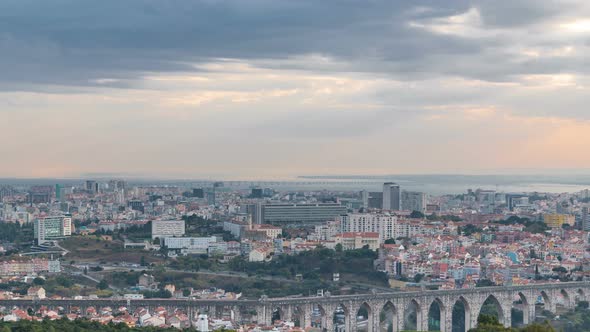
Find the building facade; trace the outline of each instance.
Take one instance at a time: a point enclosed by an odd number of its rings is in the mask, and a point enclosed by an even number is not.
[[[322,223],[334,219],[347,212],[346,207],[336,203],[316,203],[312,204],[265,204],[261,206],[262,218],[264,224],[285,224],[289,223],[300,224],[307,224]]]
[[[383,197],[382,210],[390,210],[397,211],[401,210],[401,190],[400,186],[395,183],[389,182],[383,184]]]
[[[353,213],[340,216],[340,225],[342,233],[361,232],[370,232],[379,234],[380,243],[383,243],[386,239],[394,238],[395,226],[398,217],[392,215],[386,214]]]
[[[571,225],[569,226],[574,226],[575,222],[575,216],[571,215],[563,214],[544,214],[543,217],[544,222],[548,227],[553,228],[559,228],[566,224]]]
[[[362,202],[364,208],[373,209],[382,209],[383,207],[383,192],[373,192],[365,191],[365,190],[361,192],[361,196]]]
[[[379,234],[372,232],[348,232],[346,233],[342,233],[336,236],[335,240],[337,244],[341,244],[343,250],[348,250],[361,249],[366,246],[371,250],[377,250],[379,247]]]
[[[409,191],[402,191],[402,210],[409,211],[417,211],[425,214],[426,210],[427,198],[425,193],[421,192]]]
[[[182,237],[185,233],[185,220],[155,220],[151,222],[152,226],[152,239],[158,238],[173,237]]]
[[[54,216],[50,217],[44,217],[36,219],[34,225],[34,236],[37,244],[41,244],[66,237],[71,236],[72,232],[72,220],[70,216]]]

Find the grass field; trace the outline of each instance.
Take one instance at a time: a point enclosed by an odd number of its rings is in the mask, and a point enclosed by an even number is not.
[[[138,249],[123,249],[123,242],[118,240],[110,241],[104,240],[94,236],[72,236],[59,243],[61,246],[70,252],[65,257],[66,260],[73,260],[79,262],[118,262],[140,263],[142,255],[147,263],[160,263],[163,259],[152,255],[148,252]]]

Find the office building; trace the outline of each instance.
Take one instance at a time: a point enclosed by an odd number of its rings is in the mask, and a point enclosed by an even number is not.
[[[92,180],[87,180],[85,186],[86,191],[93,193],[98,193],[99,189],[99,186],[97,182]]]
[[[506,194],[506,203],[509,211],[514,211],[514,209],[520,206],[528,205],[529,203],[528,196],[524,194]]]
[[[240,212],[246,214],[250,216],[251,220],[254,224],[261,224],[263,223],[262,216],[262,203],[254,203],[250,204],[247,204],[240,206]]]
[[[152,239],[158,238],[175,237],[182,237],[185,233],[185,220],[155,220],[151,222],[152,234]]]
[[[250,197],[253,198],[263,198],[263,189],[261,188],[252,188]]]
[[[347,211],[346,207],[336,203],[290,204],[279,203],[275,204],[261,204],[261,218],[263,224],[287,224],[291,223],[296,224],[307,224],[320,223],[335,219],[341,215],[346,213]]]
[[[590,231],[590,211],[589,207],[583,207],[582,210],[581,229],[585,231]]]
[[[362,191],[361,195],[362,197],[363,206],[364,208],[373,209],[382,209],[383,207],[383,192],[374,192]]]
[[[426,213],[426,205],[427,201],[426,194],[422,192],[406,191],[402,191],[402,210],[409,211],[418,211],[422,213]]]
[[[144,203],[140,200],[132,200],[128,202],[128,206],[133,210],[138,211],[144,213],[145,211]]]
[[[205,197],[205,193],[203,188],[196,188],[192,189],[192,197],[197,198],[203,198]]]
[[[382,210],[388,210],[397,211],[401,210],[401,189],[399,185],[395,183],[389,182],[383,184],[383,197]]]
[[[117,190],[125,190],[126,188],[126,182],[122,180],[116,180],[115,183],[114,189]]]
[[[350,213],[345,215],[340,216],[340,227],[342,233],[367,233],[367,232],[379,234],[380,243],[382,243],[386,240],[394,237],[395,225],[397,221],[397,217],[392,215],[386,214]]]
[[[214,187],[210,188],[207,188],[204,193],[207,200],[207,204],[213,206],[217,205],[216,204],[216,188],[218,187]]]
[[[46,203],[50,203],[53,195],[54,190],[53,186],[32,186],[30,189],[28,199],[29,199],[29,203],[33,204]]]
[[[63,186],[59,184],[56,184],[55,187],[55,196],[57,201],[63,201],[65,197],[65,190]]]
[[[34,223],[34,236],[37,244],[41,244],[55,240],[64,238],[72,234],[72,220],[70,216],[53,216],[49,217],[37,218]]]

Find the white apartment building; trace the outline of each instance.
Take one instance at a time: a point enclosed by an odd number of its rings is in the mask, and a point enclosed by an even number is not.
[[[308,240],[313,241],[332,241],[336,235],[341,232],[340,222],[340,218],[336,220],[329,221],[325,224],[321,225],[316,225],[314,232],[308,236]]]
[[[54,216],[50,217],[43,217],[35,219],[34,228],[34,236],[38,244],[42,244],[54,240],[61,239],[68,236],[71,236],[72,230],[72,220],[70,216]]]
[[[421,225],[421,224],[408,221],[400,221],[395,224],[394,231],[394,238],[405,237],[411,238],[417,235],[426,234],[426,228]]]
[[[182,237],[185,233],[185,220],[155,220],[151,222],[152,224],[152,239],[158,238],[175,237]]]
[[[351,214],[347,214],[340,217],[340,231],[343,233],[356,233],[360,232],[365,233],[367,232],[378,233],[380,243],[383,243],[386,239],[395,238],[395,226],[397,222],[397,217],[393,215],[385,214],[355,213]]]
[[[213,236],[209,237],[167,237],[163,239],[164,245],[169,249],[175,250],[176,249],[203,249],[206,251],[210,244],[217,242],[217,237]]]

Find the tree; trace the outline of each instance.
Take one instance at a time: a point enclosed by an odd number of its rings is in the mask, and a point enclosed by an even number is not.
[[[469,330],[469,332],[505,332],[516,331],[512,329],[503,327],[494,315],[480,314],[478,317],[478,323],[476,328]]]
[[[145,256],[141,256],[140,263],[141,266],[147,266],[147,262],[146,261]]]
[[[541,222],[529,222],[525,224],[525,228],[524,230],[525,232],[536,233],[543,233],[549,229],[549,228],[545,223]]]
[[[33,284],[37,286],[40,286],[45,284],[45,279],[44,279],[40,277],[37,277],[33,280]]]
[[[335,249],[336,252],[341,252],[343,251],[343,247],[341,243],[337,243],[339,244],[336,244]]]
[[[500,325],[500,324],[497,317],[492,315],[482,314],[480,314],[477,321],[478,323],[478,325],[496,325],[496,326]]]
[[[477,287],[489,287],[496,286],[496,284],[490,280],[488,279],[481,279],[477,281],[476,286]]]
[[[395,240],[394,238],[390,238],[386,240],[385,239],[384,244],[396,244]]]
[[[555,332],[555,329],[547,322],[546,322],[542,324],[535,323],[531,325],[529,325],[521,329],[520,328],[520,332]]]
[[[414,210],[414,212],[413,210],[409,217],[412,218],[417,219],[421,219],[425,217],[425,216],[422,212]]]
[[[469,236],[475,233],[478,233],[482,232],[482,229],[472,224],[468,224],[463,228],[463,232],[465,236]]]
[[[588,309],[590,306],[590,305],[589,301],[580,301],[577,306],[583,309]]]
[[[107,289],[109,286],[107,282],[104,279],[100,281],[97,286],[98,289],[103,290]]]
[[[567,269],[565,267],[561,266],[557,267],[556,267],[552,269],[552,271],[560,274],[564,274],[567,273]]]
[[[420,281],[424,278],[424,274],[418,273],[414,276],[414,282],[416,283],[420,283]]]

